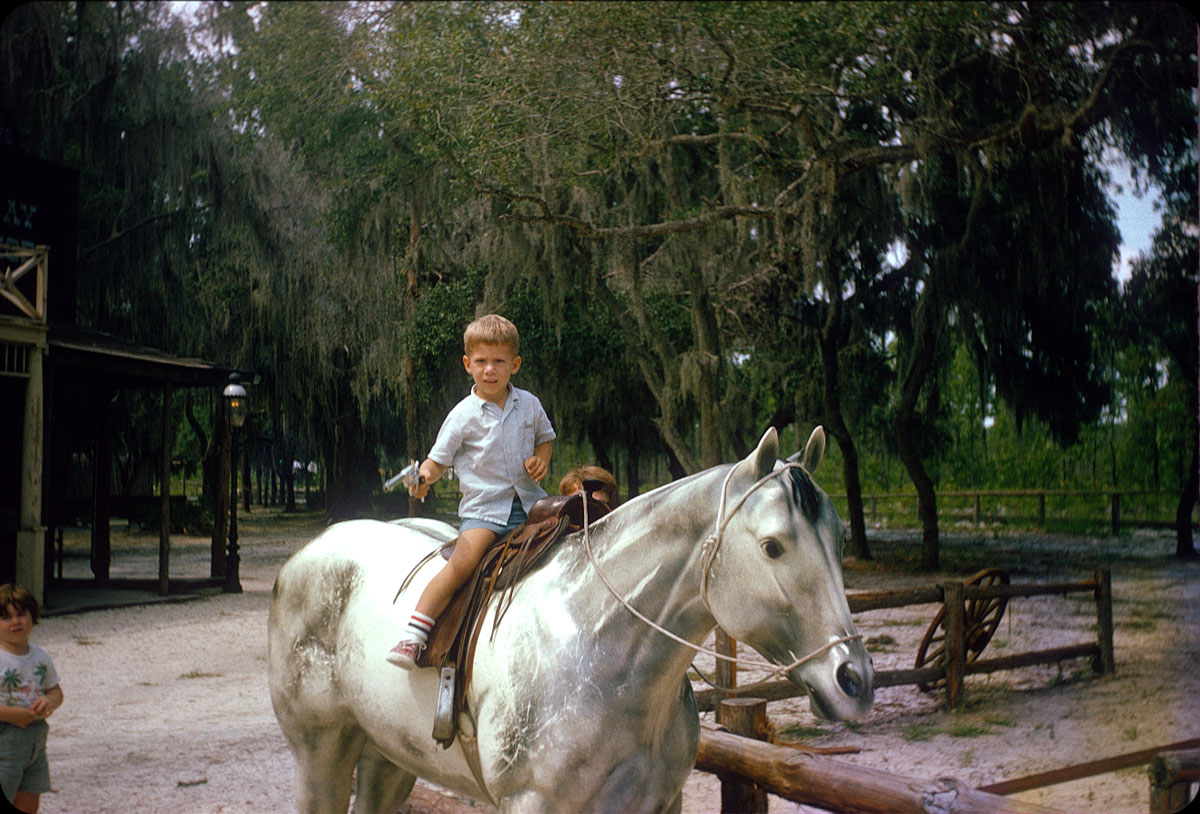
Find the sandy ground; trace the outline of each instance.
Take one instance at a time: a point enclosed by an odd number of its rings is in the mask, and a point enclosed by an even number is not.
[[[317,518],[257,509],[242,521],[242,594],[211,594],[195,600],[45,617],[33,639],[52,653],[67,701],[51,720],[49,748],[54,792],[42,797],[42,812],[293,812],[292,761],[273,717],[266,684],[266,622],[270,588],[280,563],[322,527]],[[850,746],[861,751],[835,758],[920,779],[951,776],[976,786],[1200,736],[1200,718],[1186,700],[1200,694],[1200,564],[1175,562],[1170,535],[1154,533],[1093,539],[970,530],[945,535],[942,561],[963,566],[947,573],[963,575],[985,564],[1007,567],[1015,583],[1088,578],[1100,564],[1113,568],[1116,675],[1096,677],[1084,660],[967,678],[967,708],[955,714],[942,711],[940,693],[925,695],[912,686],[879,689],[872,713],[861,722],[832,724],[814,719],[803,699],[772,702],[767,709],[779,736],[820,746]],[[1088,594],[1013,600],[985,656],[1095,641],[1095,608]],[[1015,797],[1072,812],[1139,814],[1148,810],[1148,784],[1144,765],[1089,779],[1022,793]],[[855,618],[872,649],[877,669],[909,668],[936,604],[860,614]],[[116,532],[112,575],[155,576],[156,535]],[[906,587],[947,578],[849,562],[845,579],[850,590]],[[172,576],[206,576],[207,539],[173,538]],[[685,812],[719,811],[719,784],[711,775],[694,772],[685,790]],[[85,529],[67,536],[66,575],[87,576]],[[912,534],[876,532],[870,540],[883,560],[913,542]],[[771,797],[771,812],[807,811],[793,802]],[[429,792],[410,811],[438,810]],[[752,670],[738,679],[744,685],[755,678]]]

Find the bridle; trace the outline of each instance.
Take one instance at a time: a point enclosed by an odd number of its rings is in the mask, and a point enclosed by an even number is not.
[[[756,481],[726,513],[728,484],[737,467],[732,468],[723,480],[714,533],[705,539],[702,548],[700,598],[711,614],[712,609],[707,596],[709,573],[722,543],[725,530],[733,515],[745,502],[750,495],[766,483],[793,468],[803,468],[800,462],[789,461]],[[770,665],[729,656],[692,643],[667,630],[634,608],[609,582],[596,559],[590,543],[587,501],[584,500],[583,534],[585,550],[593,567],[605,586],[622,605],[639,620],[672,640],[693,650],[728,662],[762,667]],[[775,666],[767,677],[758,682],[737,689],[748,690],[759,686],[778,676],[785,676],[796,668],[820,656],[839,644],[862,638],[861,633],[834,639],[817,649],[785,666]],[[721,687],[721,691],[735,689]]]

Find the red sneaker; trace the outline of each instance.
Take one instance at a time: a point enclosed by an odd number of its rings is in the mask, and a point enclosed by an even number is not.
[[[386,656],[387,662],[406,670],[413,670],[416,666],[416,660],[426,645],[411,639],[406,639],[399,642]]]

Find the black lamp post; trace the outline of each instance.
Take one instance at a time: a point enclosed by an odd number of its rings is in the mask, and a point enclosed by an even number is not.
[[[244,423],[247,412],[247,392],[237,372],[232,372],[229,377],[229,382],[222,393],[231,434],[230,473],[230,494],[228,548],[226,560],[226,572],[223,593],[241,593],[239,570],[240,558],[238,552],[237,509],[238,498],[237,491],[237,442],[238,430]]]

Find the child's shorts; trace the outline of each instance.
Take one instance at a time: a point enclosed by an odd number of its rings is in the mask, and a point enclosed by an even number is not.
[[[514,496],[512,507],[505,525],[501,525],[484,520],[472,518],[462,518],[459,529],[460,533],[470,529],[483,528],[494,532],[498,539],[510,532],[526,521],[527,517],[519,498]]]
[[[32,794],[43,794],[51,791],[48,763],[45,750],[49,725],[44,721],[36,721],[23,729],[9,724],[0,724],[0,785],[6,798],[11,801],[18,791]]]

